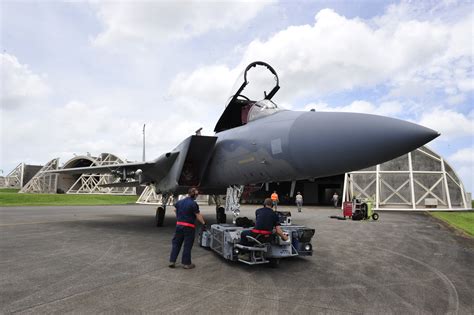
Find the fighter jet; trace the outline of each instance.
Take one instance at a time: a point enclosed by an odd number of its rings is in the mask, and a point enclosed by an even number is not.
[[[278,75],[270,65],[264,62],[257,61],[248,65],[237,82],[237,89],[232,94],[222,114],[215,127],[213,136],[192,135],[184,140],[174,149],[149,162],[120,164],[118,165],[61,169],[53,172],[60,173],[112,173],[121,179],[119,183],[109,184],[109,186],[122,186],[153,185],[157,193],[163,194],[163,205],[159,206],[156,212],[156,225],[161,227],[164,219],[168,197],[184,193],[191,187],[198,187],[201,193],[214,195],[231,194],[237,198],[236,205],[226,205],[238,211],[238,199],[244,186],[264,183],[303,180],[340,174],[361,169],[388,161],[420,147],[439,136],[438,132],[413,123],[377,115],[354,113],[306,111],[294,111],[280,108],[272,99],[280,88]],[[250,71],[263,71],[272,78],[270,92],[262,91],[259,100],[247,93],[250,82],[249,77]],[[218,221],[225,221],[224,209],[218,202],[216,208]]]

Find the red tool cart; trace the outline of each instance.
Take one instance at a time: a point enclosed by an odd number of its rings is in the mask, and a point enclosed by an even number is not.
[[[353,203],[351,202],[344,202],[343,205],[343,214],[344,218],[347,217],[351,218],[352,217],[353,209]]]

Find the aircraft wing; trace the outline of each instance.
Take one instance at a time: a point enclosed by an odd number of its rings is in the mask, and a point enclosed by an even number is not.
[[[176,159],[180,151],[175,151],[164,154],[154,160],[149,162],[127,163],[86,167],[69,168],[47,171],[45,173],[75,174],[112,174],[119,177],[122,176],[126,178],[134,177],[134,171],[141,170],[145,179],[148,178],[156,180],[166,175]]]
[[[132,187],[137,187],[141,185],[139,181],[132,181],[128,182],[117,182],[106,184],[101,184],[98,186],[106,188],[111,187],[119,188]]]
[[[47,171],[44,173],[53,173],[74,174],[96,174],[113,173],[124,168],[131,171],[135,170],[140,169],[153,164],[153,162],[147,162],[143,163],[126,163],[110,165],[97,166],[85,167],[69,168]]]

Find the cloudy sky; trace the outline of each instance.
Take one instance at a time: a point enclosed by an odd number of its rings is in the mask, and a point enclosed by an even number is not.
[[[19,163],[43,164],[58,156],[63,163],[76,154],[111,152],[129,160],[141,160],[142,124],[147,123],[147,158],[153,158],[173,147],[201,126],[204,134],[211,134],[235,80],[246,64],[260,59],[271,64],[279,72],[281,89],[274,100],[283,107],[296,110],[345,111],[379,114],[412,121],[433,128],[443,134],[429,145],[448,160],[462,178],[468,191],[473,191],[474,156],[473,55],[473,5],[471,1],[386,2],[380,1],[250,1],[246,2],[196,1],[99,2],[0,1],[1,53],[1,149],[0,167],[5,175]]]

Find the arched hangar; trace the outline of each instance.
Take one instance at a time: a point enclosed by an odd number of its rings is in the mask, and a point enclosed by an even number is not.
[[[64,174],[44,173],[47,171],[58,169],[59,159],[57,158],[47,163],[27,184],[21,191],[28,193],[57,193],[80,194],[119,194],[136,195],[135,187],[102,187],[101,185],[112,183],[118,179],[108,174],[95,174],[85,172],[81,174]],[[95,157],[89,154],[76,156],[67,161],[61,168],[69,168],[88,167],[121,164],[126,162],[113,154],[109,153],[103,153]]]
[[[294,192],[300,191],[303,195],[305,205],[332,205],[331,199],[335,191],[340,197],[340,201],[351,200],[355,197],[373,200],[376,209],[395,210],[467,210],[471,209],[471,195],[467,193],[461,180],[449,163],[441,156],[428,147],[424,146],[402,156],[384,163],[361,170],[329,177],[303,181],[297,181],[294,187]],[[275,190],[279,193],[280,203],[294,205],[294,197],[291,197],[291,182],[270,183],[267,191],[265,186],[245,198],[244,202],[253,203],[260,203]]]
[[[470,209],[471,201],[468,197],[461,180],[454,170],[444,158],[427,147],[424,146],[390,161],[358,171],[345,174],[343,193],[343,200],[350,200],[354,197],[372,199],[376,209],[399,210],[413,210],[431,208],[451,210],[458,209]]]

